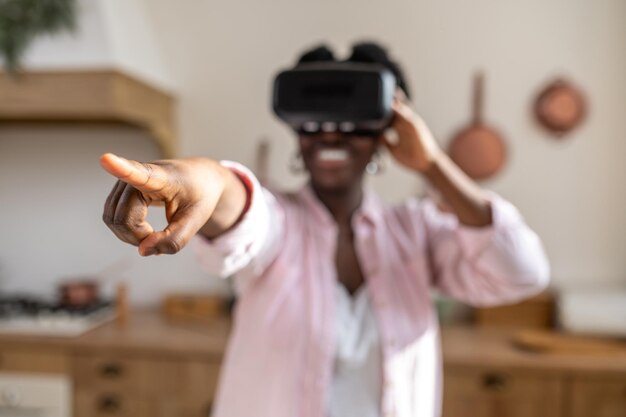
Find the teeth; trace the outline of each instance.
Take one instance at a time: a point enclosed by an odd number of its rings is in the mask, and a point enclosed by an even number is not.
[[[324,149],[318,151],[317,156],[319,160],[326,161],[344,161],[348,159],[349,155],[347,151],[342,149]]]

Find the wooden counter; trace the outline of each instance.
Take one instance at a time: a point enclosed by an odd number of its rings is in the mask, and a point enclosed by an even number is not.
[[[105,324],[81,336],[73,338],[62,338],[0,334],[0,347],[42,348],[72,352],[103,352],[120,354],[167,355],[204,358],[220,360],[226,345],[230,328],[230,319],[225,317],[214,321],[200,324],[194,324],[171,322],[166,321],[156,312],[134,312],[130,317],[128,323],[121,325],[114,321]]]
[[[576,373],[581,372],[596,372],[604,374],[614,374],[626,378],[626,354],[597,355],[587,354],[557,354],[541,353],[525,351],[514,346],[513,340],[516,330],[491,328],[466,327],[445,327],[442,331],[443,354],[446,365],[457,367],[468,366],[472,367],[481,366],[497,367],[520,371],[548,371]]]
[[[221,358],[227,343],[231,320],[227,317],[200,324],[189,324],[165,321],[157,312],[134,312],[126,325],[122,326],[112,321],[77,338],[62,338],[14,335],[0,335],[0,347],[42,348],[76,352],[93,351],[124,354],[129,353],[153,355],[167,355],[217,359]],[[527,352],[513,346],[512,339],[514,331],[505,329],[493,329],[464,326],[442,328],[443,356],[446,364],[452,366],[487,366],[521,370],[546,370],[575,372],[579,371],[626,374],[626,355],[597,356],[591,355],[558,355]]]
[[[517,331],[482,328],[459,327],[443,329],[442,334],[444,365],[444,384],[443,417],[626,417],[626,355],[559,354],[537,353],[522,350],[514,346],[513,341]]]
[[[133,313],[125,327],[113,321],[77,338],[59,338],[0,335],[0,371],[63,373],[70,375],[74,382],[74,408],[76,416],[84,417],[105,415],[143,417],[205,416],[210,408],[231,323],[227,318],[196,325],[167,323],[156,312]],[[512,345],[513,331],[470,327],[450,327],[442,330],[445,379],[444,400],[444,417],[597,417],[626,417],[626,355],[554,355],[522,351]]]
[[[142,417],[205,417],[209,414],[219,375],[222,357],[227,341],[231,321],[226,318],[200,324],[168,323],[156,313],[141,312],[131,314],[127,323],[123,326],[115,322],[108,323],[76,338],[62,338],[7,335],[0,335],[0,372],[41,373],[66,374],[73,380],[73,413],[74,417],[107,416]]]

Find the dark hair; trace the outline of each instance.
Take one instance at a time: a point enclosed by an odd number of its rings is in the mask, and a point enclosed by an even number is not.
[[[396,78],[397,84],[410,99],[411,94],[403,72],[399,64],[390,58],[387,49],[379,44],[374,42],[360,42],[353,44],[351,54],[349,58],[344,61],[349,62],[372,63],[379,64],[390,70]],[[298,60],[297,64],[313,62],[341,62],[334,57],[333,51],[323,44],[303,52]]]

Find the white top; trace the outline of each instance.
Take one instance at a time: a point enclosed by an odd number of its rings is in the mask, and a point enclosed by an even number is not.
[[[335,355],[334,372],[330,394],[329,417],[380,417],[380,407],[382,375],[381,348],[377,322],[371,306],[367,289],[365,283],[351,296],[342,284],[337,282],[336,348]]]

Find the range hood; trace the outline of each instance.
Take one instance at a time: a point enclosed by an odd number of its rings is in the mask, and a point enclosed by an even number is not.
[[[173,157],[176,152],[176,140],[174,127],[175,87],[162,61],[154,29],[144,0],[79,0],[78,33],[39,39],[29,49],[23,60],[24,71],[14,78],[4,73],[0,73],[0,122],[109,122],[130,124],[146,129],[159,146],[164,157]]]

